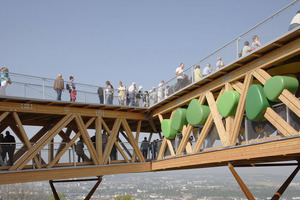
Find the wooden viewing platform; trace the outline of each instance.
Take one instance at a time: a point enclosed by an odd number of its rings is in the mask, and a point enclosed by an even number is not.
[[[14,166],[0,166],[0,184],[6,184],[87,177],[115,174],[198,168],[224,166],[229,166],[248,199],[253,197],[233,169],[234,166],[251,166],[268,163],[288,161],[294,161],[291,165],[298,165],[300,158],[300,143],[299,124],[293,125],[276,112],[271,106],[265,110],[264,118],[278,130],[278,135],[246,140],[239,140],[239,136],[245,137],[241,131],[241,127],[245,116],[246,97],[249,88],[253,83],[263,85],[272,77],[279,75],[291,75],[299,80],[300,66],[300,28],[286,34],[244,57],[240,58],[205,78],[186,87],[164,100],[149,108],[138,108],[53,101],[27,98],[5,97],[0,97],[0,129],[2,133],[9,127],[24,145],[14,153]],[[162,137],[161,122],[165,119],[171,119],[178,108],[187,108],[192,99],[198,99],[199,104],[208,106],[211,112],[199,133],[199,127],[189,124],[185,125],[181,131],[182,139],[175,149],[172,139],[163,138],[157,160],[145,160],[138,144],[140,133],[148,133],[150,141],[154,133]],[[240,97],[235,115],[222,120],[217,107],[218,98],[226,91],[235,91],[239,93]],[[81,135],[89,152],[88,161],[81,163],[63,162],[61,158],[72,147]],[[299,93],[294,95],[285,88],[279,97],[283,105],[288,107],[296,117],[296,123],[299,123],[300,109]],[[216,130],[221,145],[206,148],[202,147],[213,126]],[[109,161],[109,156],[112,150],[114,145],[122,158],[115,161]],[[35,126],[41,128],[30,138],[23,126]],[[105,148],[102,152],[102,129],[110,135]],[[96,149],[91,141],[88,129],[94,130],[96,138]],[[61,138],[61,144],[56,152],[52,144],[54,138]],[[41,156],[40,151],[48,146],[48,160]],[[188,139],[192,134],[195,138],[195,144],[191,145]],[[291,63],[299,63],[291,67],[285,67]],[[167,156],[164,151],[170,151]],[[125,141],[129,146],[124,145]],[[288,185],[287,181],[284,186]]]

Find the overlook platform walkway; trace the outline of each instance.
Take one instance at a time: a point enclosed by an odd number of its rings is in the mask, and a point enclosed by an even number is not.
[[[266,88],[267,82],[275,76],[291,77],[299,81],[300,65],[300,29],[298,28],[272,41],[246,56],[240,58],[205,78],[178,91],[162,101],[148,108],[68,102],[8,96],[0,97],[0,132],[11,129],[22,143],[15,153],[13,166],[0,166],[0,184],[7,184],[40,181],[51,181],[59,179],[68,179],[116,174],[211,167],[224,166],[229,166],[248,199],[253,197],[235,172],[232,166],[258,166],[262,164],[277,165],[288,165],[282,161],[294,161],[290,165],[296,165],[299,171],[300,149],[299,117],[300,112],[299,88],[295,93],[284,87],[278,94],[279,101],[268,106],[260,113],[263,119],[259,120],[252,120],[244,114],[247,109],[247,96],[251,86],[256,84]],[[177,110],[182,109],[188,109],[194,98],[202,106],[207,106],[210,111],[203,123],[195,125],[189,123],[180,118],[176,123],[182,125],[176,132],[174,137],[167,137],[162,129],[164,120],[175,120]],[[148,134],[149,142],[156,133],[161,140],[156,159],[144,158],[140,149],[139,140],[141,134]],[[221,118],[218,102],[227,91],[232,91],[239,94],[234,114]],[[76,162],[75,154],[76,142],[81,135],[85,145],[85,162]],[[118,155],[119,159],[110,159],[114,147]],[[108,139],[103,141],[102,134],[103,130],[109,135]],[[60,139],[57,147],[53,144]],[[33,131],[27,127],[37,127]],[[95,134],[95,142],[90,138]],[[288,186],[288,180],[283,186]],[[193,135],[192,144],[190,139]]]

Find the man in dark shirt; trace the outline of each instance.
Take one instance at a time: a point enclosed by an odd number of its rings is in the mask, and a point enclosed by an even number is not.
[[[6,135],[3,140],[3,143],[6,143],[2,146],[5,146],[4,151],[2,155],[2,159],[5,160],[6,156],[6,153],[8,153],[9,160],[10,162],[10,166],[12,166],[14,161],[13,162],[13,157],[16,146],[16,144],[14,136],[10,135],[10,132],[8,131],[6,131]]]

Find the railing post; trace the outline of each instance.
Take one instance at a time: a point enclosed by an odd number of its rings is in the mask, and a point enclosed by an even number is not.
[[[45,99],[45,78],[43,78],[42,90],[43,92],[43,99]]]
[[[245,126],[244,124],[245,128],[245,141],[247,145],[248,143],[248,139],[249,141],[248,134],[248,130],[249,132],[248,125],[248,120],[246,116],[245,117]]]
[[[76,159],[75,150],[75,146],[73,142],[72,146],[73,152],[73,161],[75,167],[76,165]]]
[[[240,37],[238,37],[237,40],[236,45],[237,43],[236,49],[237,47],[237,59],[239,59],[239,43]]]

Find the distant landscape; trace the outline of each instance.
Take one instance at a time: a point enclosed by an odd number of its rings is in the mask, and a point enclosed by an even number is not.
[[[133,174],[127,174],[104,176],[102,182],[91,199],[105,199],[109,200],[114,199],[119,195],[130,195],[133,199],[176,200],[186,200],[205,199],[209,200],[226,199],[246,199],[242,191],[228,168],[222,167],[220,168],[184,170]],[[270,168],[259,167],[255,168],[235,168],[252,193],[258,199],[270,199],[277,190],[295,168],[296,167],[276,167]],[[0,199],[15,199],[12,196],[18,196],[16,199],[48,199],[52,193],[48,182],[38,182],[34,183],[30,183],[6,185],[0,187]],[[83,199],[93,186],[95,182],[66,183],[56,183],[55,186],[59,194],[64,193],[67,199],[74,200]],[[284,194],[281,199],[300,199],[300,175],[298,174]]]

